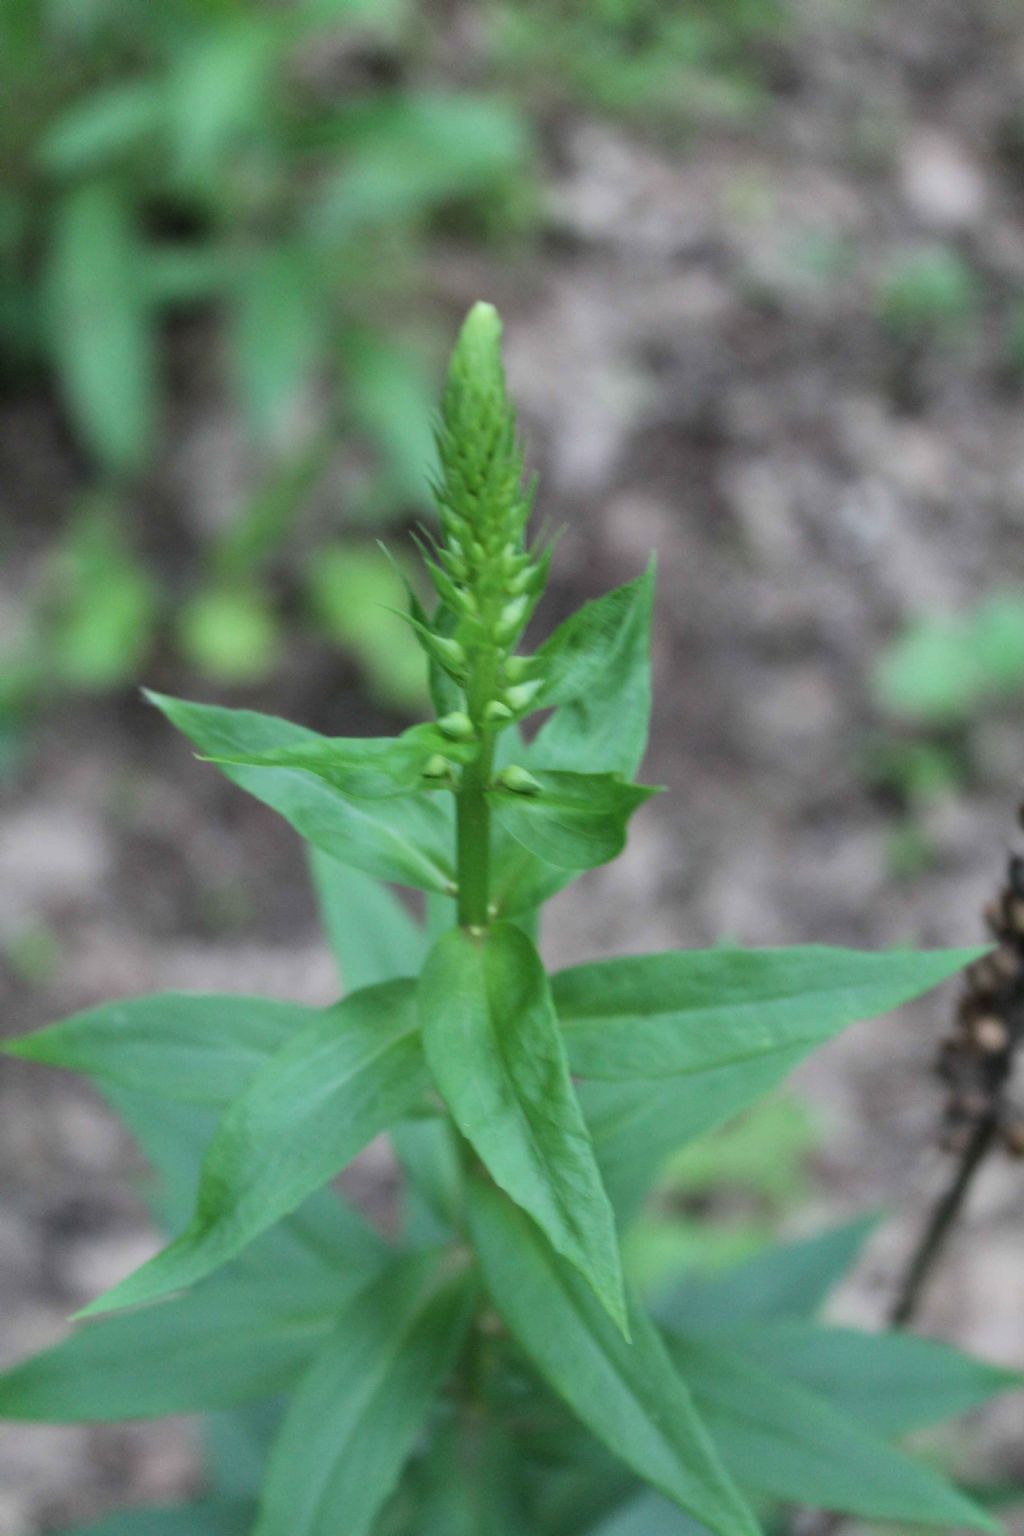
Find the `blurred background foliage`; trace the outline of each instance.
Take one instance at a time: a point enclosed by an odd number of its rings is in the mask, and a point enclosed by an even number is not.
[[[353,447],[357,460],[332,535],[356,524],[389,520],[424,504],[438,343],[415,312],[420,260],[441,216],[468,238],[487,240],[519,226],[529,194],[530,136],[523,114],[498,88],[478,92],[444,80],[429,69],[429,27],[403,0],[297,0],[293,5],[209,0],[15,0],[0,11],[0,156],[0,332],[3,390],[55,389],[82,460],[83,495],[65,510],[11,691],[31,695],[44,685],[103,688],[134,679],[161,623],[172,621],[186,661],[228,683],[264,678],[280,657],[280,623],[266,574],[294,530],[338,440]],[[248,455],[246,487],[217,532],[192,558],[194,568],[169,617],[158,576],[141,561],[139,519],[156,518],[138,487],[159,474],[167,442],[167,396],[177,328],[201,321]],[[360,624],[342,621],[315,579],[309,608],[328,629],[360,647]],[[404,661],[398,658],[384,691],[409,702]]]
[[[80,458],[80,491],[57,516],[28,617],[8,651],[0,702],[8,727],[44,696],[65,689],[103,690],[136,681],[154,645],[169,640],[187,666],[223,684],[259,683],[281,663],[284,621],[296,612],[362,659],[371,692],[399,708],[419,703],[413,653],[400,627],[377,616],[400,585],[343,535],[358,527],[391,525],[422,511],[433,452],[431,410],[446,332],[421,302],[432,255],[451,242],[486,247],[499,262],[542,228],[536,145],[547,115],[573,101],[678,127],[699,111],[747,112],[757,100],[757,66],[746,46],[779,24],[782,0],[696,0],[668,8],[653,0],[594,0],[582,6],[487,0],[466,29],[437,46],[443,8],[384,0],[4,0],[0,23],[0,390],[53,390]],[[152,489],[167,469],[170,378],[197,327],[246,448],[245,473],[215,529],[183,551],[180,527],[153,531],[153,520],[174,521]],[[297,530],[337,454],[346,458],[343,500],[327,528]],[[176,543],[170,567],[151,553]]]

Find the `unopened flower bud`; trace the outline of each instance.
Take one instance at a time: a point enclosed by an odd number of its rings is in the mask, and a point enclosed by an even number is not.
[[[543,679],[534,679],[507,689],[504,694],[504,700],[515,713],[519,713],[527,709],[540,691],[543,686]]]
[[[437,723],[442,734],[452,741],[464,742],[472,740],[475,734],[472,722],[467,714],[461,711],[454,711],[440,718]]]
[[[504,661],[504,674],[509,684],[515,685],[527,681],[533,674],[537,666],[536,657],[510,656]]]
[[[525,594],[515,598],[503,607],[496,629],[495,636],[499,644],[507,644],[514,640],[522,628],[529,609],[529,598]]]
[[[423,778],[440,783],[452,780],[452,766],[441,754],[434,754],[427,761],[421,770]]]
[[[534,796],[541,793],[542,787],[538,780],[525,769],[517,765],[507,765],[496,777],[495,783],[499,787],[513,793],[529,796]]]
[[[487,723],[497,725],[505,725],[514,719],[513,711],[506,705],[497,700],[493,700],[487,704],[483,712],[484,719]]]
[[[465,651],[458,641],[451,638],[430,633],[426,641],[427,648],[432,657],[448,672],[457,677],[464,673],[467,660]]]

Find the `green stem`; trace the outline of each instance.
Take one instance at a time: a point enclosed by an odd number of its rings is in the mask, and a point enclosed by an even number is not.
[[[485,649],[476,654],[467,693],[467,709],[481,745],[476,759],[464,767],[457,797],[457,847],[458,921],[461,926],[473,929],[484,929],[490,920],[490,809],[486,796],[493,770],[496,729],[485,720],[485,709],[494,695],[498,658],[497,650]]]
[[[470,928],[485,928],[489,921],[490,866],[490,811],[486,796],[493,764],[494,738],[488,733],[482,737],[480,753],[475,761],[464,768],[458,795],[457,820],[457,854],[458,920],[461,925]]]

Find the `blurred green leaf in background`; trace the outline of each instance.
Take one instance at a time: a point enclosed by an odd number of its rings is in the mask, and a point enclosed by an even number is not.
[[[79,450],[83,485],[115,488],[124,511],[83,551],[79,516],[53,539],[62,569],[59,617],[54,619],[50,560],[19,645],[21,689],[116,686],[138,679],[166,602],[141,563],[170,542],[184,548],[172,581],[186,604],[173,640],[188,666],[238,686],[258,682],[277,666],[284,591],[273,570],[293,539],[307,551],[318,530],[298,523],[328,470],[335,497],[329,532],[336,539],[346,524],[397,519],[420,510],[434,455],[431,425],[437,354],[430,320],[413,332],[407,316],[422,309],[426,257],[441,235],[482,232],[504,198],[515,204],[530,173],[530,137],[523,113],[501,95],[437,77],[418,8],[402,0],[146,0],[10,0],[0,19],[0,388],[51,388]],[[212,528],[153,528],[179,515],[149,484],[167,485],[167,410],[194,383],[198,356],[215,363],[213,409],[241,436],[247,485]],[[328,636],[369,656],[380,624],[349,582],[341,593],[312,605]],[[383,696],[409,703],[396,641],[376,666]],[[182,324],[201,349],[176,368]],[[324,443],[340,438],[345,465],[332,464]],[[93,602],[100,581],[109,601]]]

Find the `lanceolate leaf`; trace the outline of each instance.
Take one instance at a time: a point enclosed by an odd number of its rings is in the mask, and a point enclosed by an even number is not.
[[[670,1344],[673,1358],[694,1394],[697,1404],[725,1461],[742,1486],[754,1493],[875,1519],[914,1522],[998,1532],[998,1524],[929,1469],[886,1445],[819,1397],[749,1364],[741,1351],[708,1341],[676,1340]]]
[[[600,1180],[586,1128],[571,1083],[543,966],[530,940],[519,928],[499,923],[478,937],[456,928],[436,942],[421,976],[418,995],[424,1048],[434,1079],[456,1122],[502,1188],[538,1222],[557,1249],[579,1270],[616,1321],[625,1326],[621,1267],[612,1213]]]
[[[939,1341],[899,1332],[873,1334],[851,1329],[826,1327],[792,1320],[741,1328],[720,1337],[730,1350],[739,1351],[749,1363],[825,1398],[840,1410],[882,1436],[901,1435],[971,1411],[999,1393],[1024,1387],[1022,1375],[976,1360]]]
[[[625,845],[628,822],[633,812],[657,791],[653,788],[627,783],[618,775],[535,771],[532,776],[538,788],[535,794],[515,793],[497,786],[488,795],[498,820],[514,840],[551,865],[570,870],[587,869],[616,858]]]
[[[170,1246],[88,1308],[83,1316],[148,1301],[194,1283],[224,1264],[336,1174],[374,1137],[410,1110],[427,1091],[428,1079],[417,1037],[413,984],[398,981],[360,991],[320,1016],[273,1057],[225,1113],[204,1160],[196,1212],[190,1227]]]
[[[570,1267],[556,1255],[536,1228],[493,1186],[477,1175],[469,1185],[470,1231],[492,1299],[513,1334],[537,1370],[597,1437],[644,1479],[719,1536],[755,1536],[758,1524],[722,1466],[687,1392],[671,1365],[658,1334],[640,1308],[630,1308],[631,1343],[627,1343]]]
[[[552,714],[518,762],[525,762],[535,777],[550,771],[634,775],[644,755],[650,718],[650,636],[654,581],[653,564],[643,576],[591,603],[567,620],[538,652],[538,664],[547,680],[533,707],[555,706]],[[570,874],[516,842],[500,824],[495,828],[493,897],[498,912],[509,917],[533,910],[569,882]]]
[[[654,587],[653,562],[643,576],[584,606],[557,629],[537,654],[547,682],[534,707],[557,706],[529,749],[530,767],[633,775],[645,751],[650,715],[650,635]]]
[[[49,307],[49,326],[68,404],[89,445],[105,466],[119,472],[139,469],[151,445],[157,393],[157,356],[153,320],[145,290],[145,253],[128,205],[114,183],[94,179],[68,194],[57,208],[46,287]]]
[[[366,1289],[318,1356],[297,1391],[272,1454],[256,1536],[367,1536],[421,1430],[433,1399],[454,1366],[471,1321],[476,1289],[468,1273],[444,1274],[449,1255],[434,1255],[401,1261]]]
[[[27,1036],[5,1042],[2,1049],[13,1055],[81,1072],[104,1084],[117,1084],[192,1103],[221,1106],[240,1093],[256,1069],[294,1033],[316,1020],[319,1010],[292,1003],[227,994],[219,995],[171,992],[101,1005]]]
[[[448,797],[436,794],[414,794],[381,801],[351,798],[309,773],[293,767],[225,766],[221,769],[228,778],[282,815],[307,841],[334,858],[385,880],[450,895],[453,882],[453,823]],[[189,703],[149,692],[146,696],[208,757],[257,754],[282,748],[307,747],[322,740],[315,732],[283,720],[250,712]]]
[[[773,1245],[738,1264],[710,1275],[687,1276],[654,1306],[659,1320],[688,1334],[740,1327],[744,1324],[813,1317],[855,1262],[879,1222],[879,1215],[871,1215],[795,1242]]]
[[[347,993],[376,983],[418,974],[426,948],[425,932],[387,887],[359,870],[348,868],[315,848],[310,850],[310,864],[321,917]]]
[[[355,1288],[365,1284],[365,1275],[324,1272],[314,1276],[282,1270],[276,1278],[216,1277],[164,1306],[83,1325],[65,1341],[0,1375],[0,1418],[62,1422],[83,1422],[157,1417],[230,1407],[254,1397],[270,1396],[288,1388],[338,1322],[342,1307]]]
[[[605,1180],[621,1220],[632,1214],[664,1160],[677,1149],[737,1113],[777,1083],[810,1051],[849,1023],[892,1008],[940,982],[977,956],[979,951],[865,953],[815,948],[758,951],[708,950],[629,958],[578,967],[552,977],[552,988],[574,1071],[587,1079],[579,1093]]]
[[[863,952],[811,946],[796,949],[760,950],[721,948],[630,957],[576,967],[553,976],[552,991],[576,1072],[586,1077],[613,1080],[709,1077],[715,1073],[742,1070],[744,1063],[821,1044],[847,1024],[883,1013],[934,987],[979,956],[980,950]]]
[[[248,766],[266,768],[288,768],[310,774],[346,797],[360,799],[390,799],[423,789],[423,771],[431,756],[440,753],[453,760],[466,758],[469,748],[447,740],[437,728],[421,724],[394,738],[330,738],[319,736],[296,744],[259,751],[211,753],[207,759],[219,766]]]

